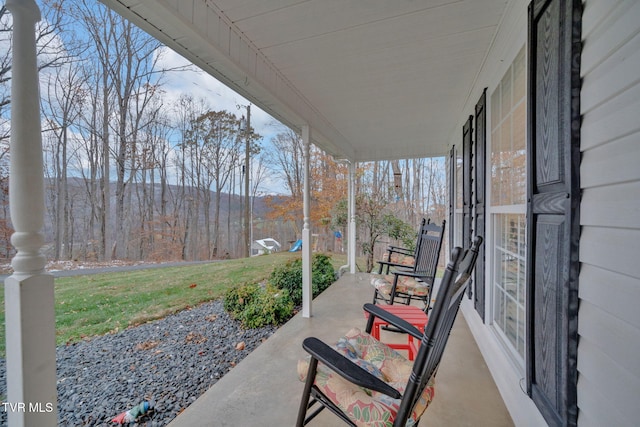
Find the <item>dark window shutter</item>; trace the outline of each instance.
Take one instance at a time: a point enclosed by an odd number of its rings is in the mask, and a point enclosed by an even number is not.
[[[486,152],[486,87],[475,107],[475,122],[476,126],[475,130],[474,153],[475,164],[474,171],[474,191],[475,203],[474,224],[473,228],[476,235],[486,238],[485,233],[486,229],[485,220]],[[475,292],[474,307],[484,321],[485,295],[485,245],[481,245],[478,255],[478,259],[475,267],[473,280]]]
[[[456,159],[455,146],[453,146],[450,151],[449,158],[449,224],[449,252],[452,250],[455,244],[455,214],[456,192]]]
[[[550,426],[573,426],[577,424],[577,377],[579,238],[579,218],[580,196],[579,176],[580,154],[579,146],[580,128],[579,98],[580,94],[581,0],[534,0],[529,7],[529,45],[528,138],[527,144],[528,164],[528,195],[527,218],[528,235],[527,276],[527,388],[533,400]]]
[[[473,116],[469,116],[469,118],[463,127],[463,142],[462,146],[463,154],[463,207],[462,230],[462,245],[463,249],[468,249],[470,245],[472,231],[471,227],[472,223],[472,145],[473,120]],[[471,299],[473,291],[473,283],[469,283],[468,291],[468,295]]]

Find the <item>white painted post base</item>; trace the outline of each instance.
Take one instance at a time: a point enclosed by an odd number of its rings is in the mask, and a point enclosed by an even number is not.
[[[356,170],[356,163],[351,161],[349,165],[348,210],[349,223],[348,226],[348,257],[351,275],[356,273],[356,196],[355,180]]]
[[[309,125],[302,126],[302,138],[304,146],[304,171],[303,175],[304,179],[303,188],[303,218],[302,241],[302,294],[303,298],[302,305],[302,316],[309,319],[312,315],[312,269],[311,258],[312,248],[310,222],[310,175],[310,154],[311,132]]]
[[[311,229],[303,229],[302,232],[303,237],[302,256],[303,280],[303,296],[302,317],[308,318],[312,316],[312,306],[311,302],[313,297],[312,292],[312,282],[311,273],[312,259],[311,236]]]
[[[35,426],[57,426],[56,356],[54,294],[54,279],[52,275],[45,273],[35,275],[15,275],[5,279],[6,343],[7,382],[8,393],[6,401],[1,409],[7,412],[9,427]]]

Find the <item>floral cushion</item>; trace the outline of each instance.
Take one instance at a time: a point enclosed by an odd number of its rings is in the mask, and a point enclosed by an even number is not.
[[[315,381],[315,385],[344,412],[349,416],[357,426],[380,427],[392,426],[400,405],[400,401],[378,392],[362,388],[349,382],[319,363]],[[336,343],[335,349],[362,367],[375,375],[402,393],[406,387],[412,367],[412,363],[399,353],[365,333],[355,327]],[[406,425],[415,426],[420,417],[432,400],[434,395],[434,385],[433,380],[426,387],[413,409],[411,416]],[[307,378],[308,358],[298,362],[298,373],[302,382]]]
[[[397,284],[396,285],[396,293],[398,293],[421,297],[429,295],[430,289],[429,285],[419,280],[406,276],[399,275]],[[385,275],[373,274],[371,277],[371,285],[375,287],[378,291],[380,293],[388,297],[391,295],[392,288],[394,279],[394,275]]]
[[[391,252],[387,251],[383,256],[383,261],[406,266],[413,266],[415,261],[413,256],[409,255],[399,254],[401,253]]]

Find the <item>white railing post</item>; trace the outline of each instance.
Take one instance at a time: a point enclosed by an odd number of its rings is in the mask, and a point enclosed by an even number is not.
[[[350,162],[349,165],[348,212],[349,223],[348,226],[348,257],[350,268],[350,273],[355,274],[356,272],[356,193],[355,184],[356,162]]]
[[[304,149],[304,175],[303,190],[303,218],[302,241],[302,261],[303,297],[302,316],[308,318],[312,316],[312,287],[311,258],[312,248],[310,224],[310,184],[309,180],[310,168],[310,149],[311,131],[308,125],[302,126],[302,138]]]
[[[11,220],[15,231],[10,240],[18,252],[12,260],[13,274],[5,280],[7,400],[2,407],[8,414],[9,425],[13,427],[30,426],[52,426],[57,424],[54,282],[53,277],[45,272],[46,259],[41,251],[44,244],[42,230],[44,222],[44,184],[39,99],[39,83],[36,56],[35,25],[40,19],[40,12],[34,0],[7,0],[6,5],[13,18],[13,45],[11,91],[10,192],[10,206]]]

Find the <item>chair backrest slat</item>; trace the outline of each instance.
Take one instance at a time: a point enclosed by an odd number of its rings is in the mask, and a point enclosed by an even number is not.
[[[428,221],[423,223],[420,231],[420,235],[417,243],[414,267],[414,272],[418,272],[427,277],[435,276],[443,239],[445,226],[445,221],[440,225]]]
[[[429,224],[431,220],[430,219],[422,218],[416,241],[416,245],[414,251],[414,258],[417,259],[419,255],[419,251],[421,246],[423,235],[423,229]]]

